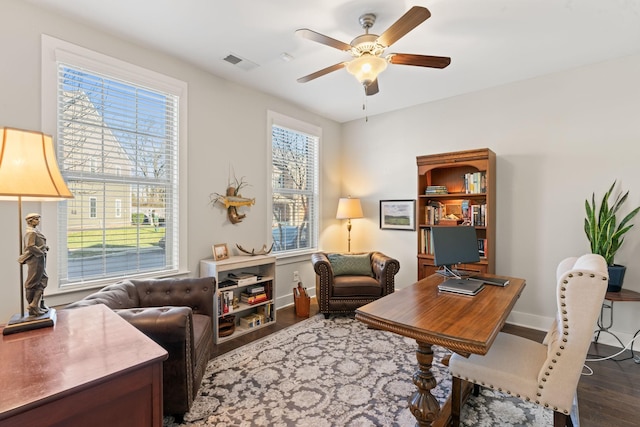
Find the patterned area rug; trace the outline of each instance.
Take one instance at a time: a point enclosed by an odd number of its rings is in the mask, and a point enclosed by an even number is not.
[[[341,426],[415,426],[415,420],[408,408],[408,397],[416,390],[411,378],[416,369],[415,341],[389,332],[370,329],[352,317],[332,316],[329,320],[319,315],[235,350],[210,361],[197,397],[190,412],[186,413],[183,422],[179,425],[172,417],[164,417],[164,427],[191,426],[309,426],[318,427]],[[480,396],[470,397],[463,409],[461,426],[549,426],[553,424],[551,411],[484,388]],[[439,363],[447,351],[436,346],[433,369],[439,385],[432,392],[442,405],[451,386],[447,368]]]

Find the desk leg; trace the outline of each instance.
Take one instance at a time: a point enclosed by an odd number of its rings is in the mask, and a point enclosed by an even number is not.
[[[417,426],[431,426],[434,420],[438,417],[440,410],[440,406],[435,397],[431,394],[430,390],[436,387],[436,380],[431,370],[434,355],[431,344],[418,341],[418,349],[416,353],[418,364],[418,369],[413,376],[413,381],[417,388],[416,392],[413,393],[409,400],[409,407],[411,412],[417,420]]]

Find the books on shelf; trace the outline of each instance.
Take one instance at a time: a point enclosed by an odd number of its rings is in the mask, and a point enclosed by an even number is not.
[[[420,253],[429,255],[433,255],[434,253],[433,243],[432,239],[431,228],[421,229],[421,234],[420,243],[421,241]]]
[[[431,234],[431,228],[421,228],[419,236],[419,244],[420,242],[419,251],[420,254],[433,255],[434,252]],[[489,247],[487,238],[478,238],[477,240],[479,255],[482,258],[489,258]]]
[[[263,285],[254,285],[252,286],[248,286],[245,290],[246,293],[249,294],[253,295],[266,292],[265,291],[265,286]]]
[[[446,214],[446,206],[442,203],[438,201],[429,201],[425,209],[425,225],[434,225],[439,223],[441,218],[444,218]]]
[[[428,185],[425,190],[425,194],[448,194],[448,190],[446,186],[442,185]]]
[[[478,240],[478,244],[479,256],[482,257],[488,257],[488,246],[487,239],[485,238],[479,238]]]
[[[234,281],[238,286],[243,286],[255,283],[258,281],[258,276],[250,273],[230,273],[228,276],[228,280]]]
[[[430,200],[425,207],[424,212],[424,225],[441,225],[452,226],[461,224],[468,225],[485,225],[480,223],[480,217],[476,217],[476,224],[472,220],[472,210],[475,209],[480,213],[478,205],[471,205],[469,200],[456,201],[452,203],[443,203],[439,201]],[[482,220],[484,221],[484,216]]]
[[[240,295],[240,300],[244,303],[251,305],[260,303],[268,300],[268,297],[266,293],[251,294],[245,293],[247,292],[242,292]]]
[[[233,303],[234,295],[234,291],[221,291],[219,294],[219,305],[220,305],[219,309],[220,313],[226,314],[233,312],[234,308]]]
[[[267,304],[261,306],[256,309],[257,314],[264,316],[265,322],[268,322],[273,320],[272,315],[273,304]]]
[[[486,175],[486,171],[477,171],[479,172],[467,173],[464,174],[464,182],[462,191],[467,194],[479,194],[486,193],[487,189]],[[450,194],[446,185],[426,185],[424,192],[425,195],[437,194]]]
[[[461,215],[463,219],[464,223],[470,225],[471,223],[471,210],[470,212],[471,207],[470,200],[466,199],[465,199],[461,201]]]
[[[464,185],[465,193],[470,194],[475,194],[486,193],[487,189],[486,184],[486,172],[482,171],[481,172],[469,173],[464,174]]]
[[[470,225],[475,226],[479,226],[481,227],[486,226],[486,210],[487,206],[485,202],[481,204],[475,204],[470,206]]]

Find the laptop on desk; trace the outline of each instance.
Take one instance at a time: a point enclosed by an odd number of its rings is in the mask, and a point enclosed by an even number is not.
[[[484,283],[476,280],[459,279],[455,278],[451,278],[446,280],[437,286],[439,290],[445,292],[449,292],[472,296],[477,294],[484,289]]]

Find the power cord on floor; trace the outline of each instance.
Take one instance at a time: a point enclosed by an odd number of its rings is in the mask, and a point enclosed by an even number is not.
[[[636,338],[640,337],[640,335],[635,335],[624,348],[617,353],[616,353],[612,355],[600,358],[594,359],[587,359],[584,361],[589,362],[595,362],[607,360],[611,359],[623,353],[630,348],[632,348],[634,342]],[[634,357],[633,358],[635,363],[640,363],[640,356],[636,356]]]
[[[620,361],[624,360],[633,359],[636,364],[640,364],[640,356],[635,356],[633,352],[633,344],[636,338],[640,337],[637,332],[630,341],[623,349],[616,353],[612,355],[604,357],[593,359],[585,359],[585,362],[596,362],[608,360],[618,356],[629,349],[631,349],[631,357],[625,359],[615,360],[613,361]],[[588,365],[584,364],[582,368],[588,370],[586,373],[584,372],[580,375],[589,376],[593,375],[593,371]]]

